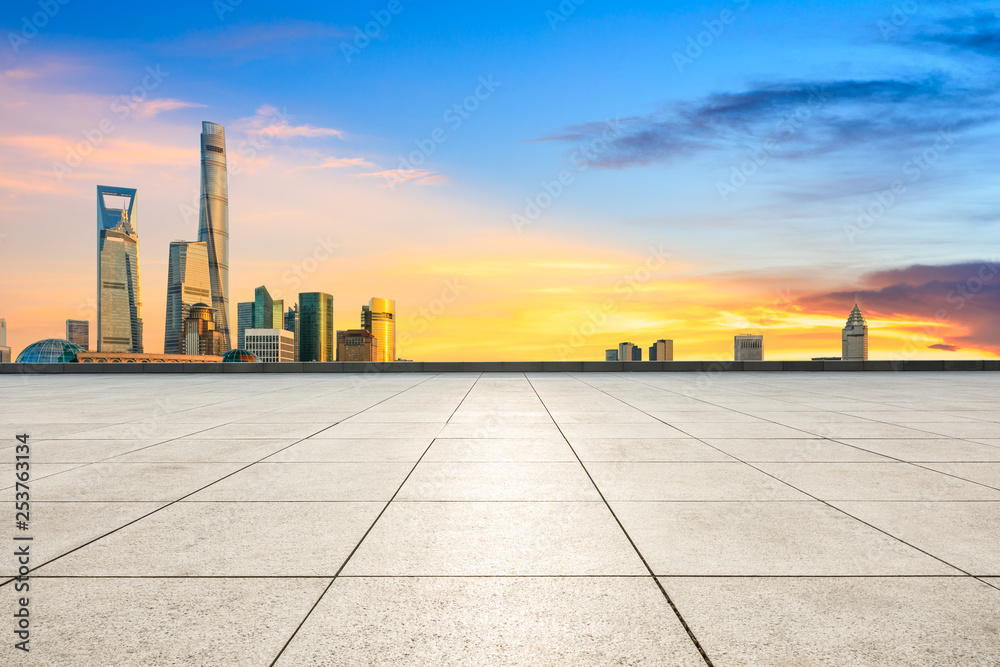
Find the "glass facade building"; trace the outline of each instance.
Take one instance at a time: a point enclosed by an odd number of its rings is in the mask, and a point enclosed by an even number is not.
[[[319,292],[313,293],[300,293],[299,298],[299,329],[296,333],[299,351],[299,360],[305,362],[317,361],[322,362],[335,361],[335,337],[333,311],[334,302],[332,295]]]
[[[47,339],[32,344],[27,347],[18,355],[17,363],[71,363],[76,361],[78,353],[85,352],[81,347],[67,340],[59,339]]]
[[[222,335],[226,349],[231,349],[229,287],[229,224],[227,167],[224,126],[214,123],[203,121],[201,139],[201,184],[198,240],[207,244],[210,284],[212,299],[211,306],[215,308],[217,329]]]
[[[254,329],[269,329],[273,328],[274,308],[274,302],[265,286],[255,287],[255,297],[253,315]]]
[[[98,263],[97,280],[97,351],[143,353],[142,304],[139,262],[139,240],[137,230],[136,189],[97,186]]]
[[[395,361],[396,357],[395,334],[395,300],[380,298],[371,298],[369,305],[362,308],[362,327],[372,333],[378,342],[378,353],[376,361],[385,362]]]
[[[193,304],[211,302],[211,291],[209,278],[207,242],[170,242],[168,264],[168,274],[164,350],[164,354],[181,354],[183,347],[184,326]]]
[[[237,347],[241,348],[245,347],[245,331],[254,328],[254,302],[243,302],[238,304],[237,311],[238,324],[237,339]]]

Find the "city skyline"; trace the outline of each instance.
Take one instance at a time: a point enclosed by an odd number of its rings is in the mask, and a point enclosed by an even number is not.
[[[829,15],[795,34],[781,30],[792,15],[765,2],[733,7],[735,19],[706,46],[687,50],[719,16],[696,5],[640,5],[641,23],[612,8],[583,5],[555,22],[543,10],[502,13],[495,25],[553,48],[526,52],[481,30],[470,17],[406,10],[380,38],[347,59],[342,48],[371,16],[355,7],[334,15],[317,5],[277,20],[242,5],[224,19],[161,16],[130,37],[144,48],[141,59],[120,36],[70,4],[28,43],[0,55],[1,141],[0,211],[19,226],[0,229],[0,259],[10,272],[0,299],[14,352],[36,340],[59,336],[66,318],[96,320],[94,296],[73,278],[93,274],[93,259],[81,255],[94,183],[127,183],[143,192],[144,349],[159,353],[170,240],[192,237],[201,216],[201,154],[193,136],[205,117],[227,128],[233,295],[267,283],[287,302],[300,292],[326,290],[336,296],[335,322],[353,322],[370,294],[391,294],[399,303],[396,356],[421,359],[595,359],[621,340],[656,340],[662,331],[678,332],[678,359],[730,358],[733,331],[765,332],[773,359],[834,355],[845,304],[858,294],[871,330],[871,358],[977,358],[998,356],[1000,288],[992,189],[994,147],[990,59],[974,37],[992,30],[987,5],[924,6],[886,36],[879,27],[893,12],[852,2],[829,9]],[[414,46],[419,56],[442,64],[414,80],[400,57],[414,32],[435,36],[457,28],[471,30],[468,47],[489,55],[473,61],[445,55],[433,40]],[[612,37],[615,57],[600,65],[555,53],[578,54],[599,35]],[[759,40],[764,31],[795,43],[801,62],[779,62]],[[292,49],[321,62],[312,69],[299,67]],[[409,100],[404,114],[393,101],[401,94]],[[643,67],[619,67],[642,56]]]

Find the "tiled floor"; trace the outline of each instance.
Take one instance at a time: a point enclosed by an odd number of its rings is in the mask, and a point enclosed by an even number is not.
[[[1000,660],[1000,373],[484,374],[398,375],[0,376],[0,492],[11,515],[3,520],[6,543],[12,546],[16,432],[31,434],[31,654],[13,649],[14,548],[1,548],[0,663],[84,667],[116,665],[470,665],[991,666]]]

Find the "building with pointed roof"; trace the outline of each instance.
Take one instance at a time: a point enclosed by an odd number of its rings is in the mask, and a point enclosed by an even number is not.
[[[868,361],[868,328],[865,320],[856,301],[854,307],[842,332],[842,361]]]

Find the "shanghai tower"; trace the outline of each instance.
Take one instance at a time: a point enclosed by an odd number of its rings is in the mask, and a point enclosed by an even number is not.
[[[231,349],[229,318],[229,228],[227,167],[224,126],[210,122],[203,122],[201,138],[201,175],[199,229],[198,242],[207,242],[209,275],[212,301],[212,307],[216,309],[216,329],[222,333],[225,350]]]

